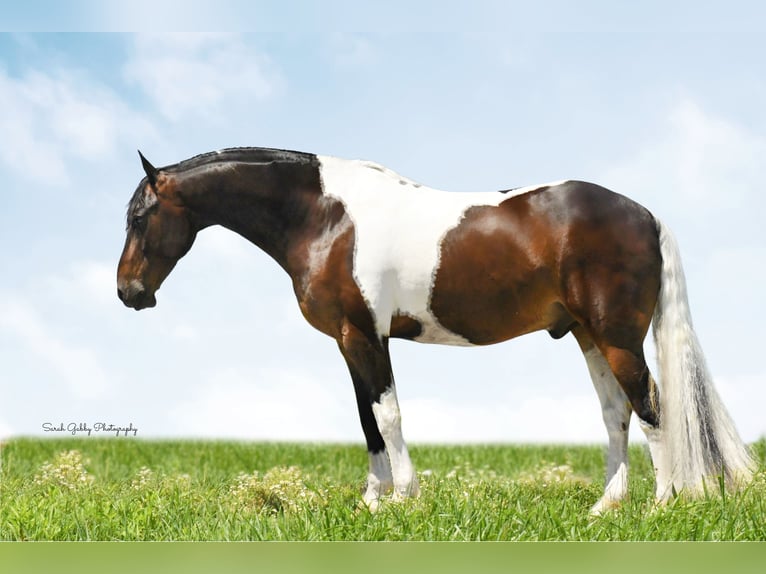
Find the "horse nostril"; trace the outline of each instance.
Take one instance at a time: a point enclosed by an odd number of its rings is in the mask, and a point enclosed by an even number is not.
[[[118,287],[117,291],[118,297],[124,304],[131,307],[140,302],[145,294],[145,287],[138,281],[125,282],[127,283],[118,283]]]

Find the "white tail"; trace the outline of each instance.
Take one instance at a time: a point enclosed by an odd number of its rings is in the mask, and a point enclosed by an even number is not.
[[[658,357],[660,381],[660,435],[667,462],[670,466],[667,486],[693,494],[700,494],[711,479],[717,482],[722,476],[728,487],[734,487],[751,479],[754,467],[753,459],[738,434],[731,418],[716,391],[692,323],[687,294],[686,283],[676,240],[665,225],[657,220],[662,260],[661,290],[653,319],[653,328]]]

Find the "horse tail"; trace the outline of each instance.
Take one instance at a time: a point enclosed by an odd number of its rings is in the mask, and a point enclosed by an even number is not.
[[[754,468],[754,462],[748,449],[739,436],[732,420],[715,389],[697,336],[693,328],[684,273],[676,240],[668,228],[658,219],[657,223],[662,261],[661,286],[658,301],[653,318],[653,330],[657,351],[660,380],[660,421],[661,441],[666,451],[671,483],[677,492],[684,490],[693,494],[702,494],[711,479],[722,481],[731,489],[751,479]]]

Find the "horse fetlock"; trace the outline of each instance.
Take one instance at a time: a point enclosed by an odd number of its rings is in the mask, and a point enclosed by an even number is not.
[[[378,511],[380,507],[380,497],[377,493],[373,495],[368,492],[366,492],[362,499],[362,504],[369,512],[374,513]]]
[[[615,499],[605,495],[591,508],[589,514],[594,517],[601,516],[610,511],[618,509],[621,505],[623,499]]]
[[[395,484],[393,495],[395,499],[416,498],[420,496],[420,491],[419,482],[413,469],[412,473],[407,476],[406,480],[401,480]]]
[[[412,481],[406,484],[395,485],[391,483],[368,482],[367,488],[362,498],[362,503],[369,511],[373,513],[378,511],[385,499],[395,503],[402,502],[411,498],[418,498],[421,491],[416,477],[413,477]],[[390,497],[386,496],[390,493]]]

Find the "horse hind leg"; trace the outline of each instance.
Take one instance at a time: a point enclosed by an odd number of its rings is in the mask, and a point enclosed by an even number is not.
[[[662,435],[660,423],[659,391],[645,361],[640,337],[631,344],[617,344],[596,339],[596,343],[629,401],[639,420],[639,424],[647,439],[655,473],[656,485],[656,499],[661,503],[666,502],[672,493],[672,483],[671,462]]]
[[[579,344],[587,363],[588,369],[602,408],[602,415],[608,434],[607,468],[604,495],[591,509],[591,515],[599,515],[608,510],[617,507],[628,494],[628,433],[631,413],[632,411],[629,399],[616,379],[606,359],[583,328],[579,326],[573,329],[573,333]]]

